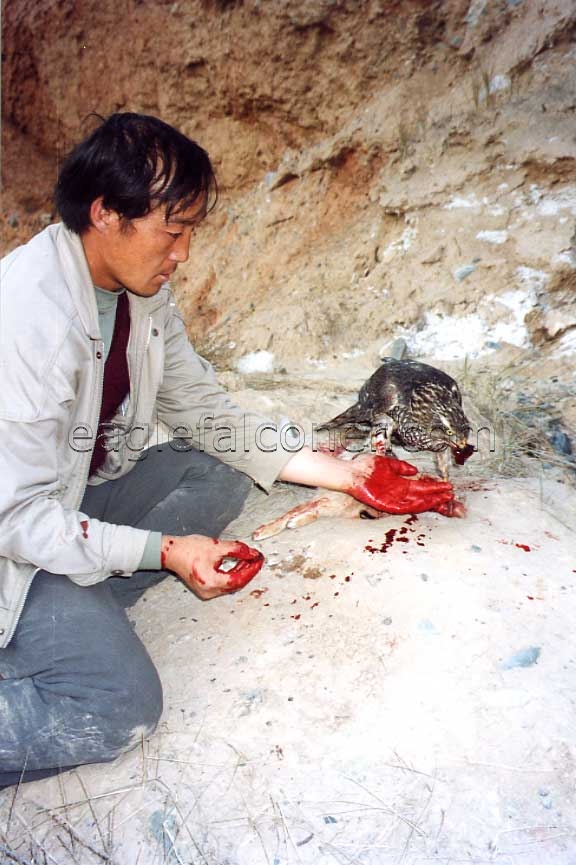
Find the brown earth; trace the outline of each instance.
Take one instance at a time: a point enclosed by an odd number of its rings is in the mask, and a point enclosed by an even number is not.
[[[175,285],[196,346],[211,358],[227,383],[247,399],[258,398],[275,411],[298,383],[314,380],[310,409],[314,410],[314,392],[340,394],[342,402],[376,366],[381,349],[402,332],[412,353],[458,373],[482,411],[505,410],[540,434],[540,448],[570,468],[569,442],[576,433],[574,354],[576,347],[574,219],[576,208],[574,115],[576,111],[576,8],[571,0],[452,0],[448,2],[353,0],[186,0],[170,3],[144,0],[14,1],[4,9],[2,215],[4,251],[22,242],[54,217],[49,195],[62,157],[92,123],[87,114],[126,110],[156,113],[200,141],[214,158],[220,185],[219,207],[197,231],[189,259]],[[260,376],[238,374],[235,364],[254,350],[272,353]]]

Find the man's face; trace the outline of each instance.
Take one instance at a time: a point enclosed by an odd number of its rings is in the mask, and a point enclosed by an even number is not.
[[[167,221],[165,206],[157,207],[145,216],[131,221],[123,220],[114,211],[103,232],[98,232],[96,247],[85,245],[88,260],[94,283],[104,289],[112,290],[122,287],[141,297],[150,297],[158,292],[162,284],[169,280],[179,263],[187,261],[193,229],[201,220],[205,212],[205,202],[201,201],[191,208],[173,213]]]

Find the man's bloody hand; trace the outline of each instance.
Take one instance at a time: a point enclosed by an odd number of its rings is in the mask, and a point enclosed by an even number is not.
[[[175,573],[201,598],[205,600],[236,591],[244,587],[258,573],[264,562],[264,554],[240,541],[221,541],[201,535],[181,536],[162,536],[162,567]]]
[[[440,512],[447,516],[452,515],[448,503],[455,501],[451,484],[426,476],[414,478],[418,471],[416,467],[406,462],[389,457],[367,455],[359,457],[350,464],[355,476],[353,482],[345,491],[360,501],[378,510],[394,514],[418,513],[430,510]]]

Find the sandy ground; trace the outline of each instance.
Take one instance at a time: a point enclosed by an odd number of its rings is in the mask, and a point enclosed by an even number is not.
[[[252,585],[237,595],[202,604],[172,578],[150,591],[134,610],[135,625],[160,669],[167,704],[159,730],[133,752],[109,766],[93,766],[0,794],[0,822],[13,851],[45,850],[48,862],[69,863],[256,865],[401,865],[471,862],[494,865],[572,865],[576,860],[576,830],[573,631],[576,573],[576,495],[559,477],[505,478],[489,477],[479,454],[453,477],[469,512],[464,520],[449,520],[435,514],[367,521],[324,520],[261,542],[267,564]],[[227,533],[248,538],[252,528],[310,493],[282,483],[268,497],[254,490],[244,513]]]

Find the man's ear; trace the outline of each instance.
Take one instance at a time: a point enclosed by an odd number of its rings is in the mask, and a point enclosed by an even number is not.
[[[111,229],[117,226],[119,221],[119,217],[116,211],[104,207],[103,202],[103,197],[101,196],[92,202],[90,209],[90,216],[91,224],[97,232],[106,233]]]

